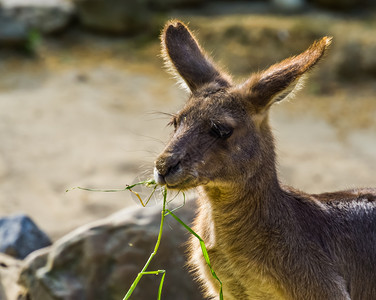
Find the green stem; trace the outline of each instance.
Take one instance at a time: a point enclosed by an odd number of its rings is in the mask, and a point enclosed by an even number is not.
[[[130,190],[134,187],[140,185],[144,185],[148,186],[155,185],[157,186],[155,181],[153,180],[148,180],[140,182],[139,182],[132,185],[127,185],[125,188],[121,189],[93,189],[81,187],[77,187],[69,189],[66,190],[66,192],[77,189],[94,192],[120,192]]]
[[[150,256],[143,268],[134,281],[131,286],[127,293],[123,299],[123,300],[127,300],[132,294],[138,283],[144,274],[158,274],[163,272],[154,271],[152,272],[145,272],[148,267],[151,261],[156,254],[160,244],[162,235],[163,229],[164,220],[166,212],[166,206],[167,192],[166,187],[163,192],[163,205],[162,209],[161,218],[160,228],[157,241],[153,251]],[[158,299],[160,299],[162,287],[161,285],[163,284],[165,273],[163,273],[160,286],[159,289],[159,294]]]
[[[164,272],[161,279],[158,292],[158,300],[162,299],[161,298],[162,290],[165,277],[166,273],[167,272]]]
[[[167,215],[169,214],[177,221],[187,230],[199,240],[203,255],[206,262],[210,270],[213,277],[219,282],[220,286],[220,300],[223,300],[223,289],[221,280],[218,278],[216,274],[211,265],[208,254],[207,249],[204,242],[202,238],[187,225],[171,211],[167,209]]]

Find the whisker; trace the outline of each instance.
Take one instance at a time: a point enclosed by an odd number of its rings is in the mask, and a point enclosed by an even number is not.
[[[159,111],[150,111],[146,114],[155,115],[160,115],[170,117],[175,117],[176,115],[176,113],[171,113]]]

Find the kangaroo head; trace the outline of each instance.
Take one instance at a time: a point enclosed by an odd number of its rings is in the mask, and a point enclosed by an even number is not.
[[[187,189],[202,185],[230,185],[238,180],[250,179],[262,169],[274,169],[274,143],[268,123],[268,112],[271,105],[289,96],[298,88],[304,74],[318,62],[331,42],[331,38],[325,37],[314,43],[304,52],[297,56],[289,58],[261,72],[253,74],[242,84],[234,84],[229,75],[219,70],[201,48],[193,35],[181,21],[170,21],[165,27],[162,34],[162,52],[169,67],[183,82],[189,89],[190,95],[185,105],[171,120],[174,130],[170,141],[155,162],[155,178],[158,183],[173,189]]]

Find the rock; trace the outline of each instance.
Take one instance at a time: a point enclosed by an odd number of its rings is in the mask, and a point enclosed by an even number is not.
[[[74,14],[74,7],[70,1],[66,0],[0,0],[1,16],[10,19],[13,24],[13,28],[9,26],[12,30],[8,29],[8,31],[17,33],[21,30],[18,28],[24,26],[30,30],[35,30],[44,34],[50,34],[61,31],[70,23]]]
[[[21,268],[22,262],[9,256],[5,254],[0,253],[0,300],[26,300],[25,294],[25,290],[21,286],[17,284],[17,282]]]
[[[25,44],[27,42],[29,34],[29,30],[25,24],[9,16],[4,16],[0,9],[0,44],[10,46],[17,46]]]
[[[305,0],[272,0],[273,5],[279,10],[286,12],[296,12],[301,11],[304,7],[306,3],[305,4]]]
[[[339,10],[346,10],[357,7],[361,7],[367,0],[339,0],[341,1],[335,0],[310,0],[312,3],[325,8]]]
[[[47,235],[39,229],[29,217],[25,215],[14,215],[16,216],[5,217],[0,219],[0,251],[16,258],[20,258],[22,259],[32,252],[38,249],[49,246],[51,242]]]
[[[75,0],[78,17],[81,23],[88,28],[92,30],[112,33],[117,34],[133,34],[141,32],[155,33],[160,31],[160,18],[157,13],[176,7],[189,6],[195,6],[206,3],[204,0],[134,0],[130,1],[124,0]]]
[[[342,50],[340,53],[338,61],[336,68],[336,71],[340,78],[344,79],[348,79],[352,80],[360,77],[363,72],[361,64],[362,56],[362,48],[360,44],[354,41],[353,41],[343,46]]]
[[[55,299],[50,297],[52,296],[48,294],[45,287],[41,285],[40,281],[37,275],[36,275],[38,270],[46,266],[47,262],[48,255],[51,247],[47,247],[33,252],[24,260],[22,270],[20,275],[18,279],[19,284],[23,287],[24,290],[27,290],[26,294],[28,300],[36,299],[40,300]],[[26,285],[29,289],[24,289]],[[30,294],[34,297],[30,299]],[[24,283],[27,282],[27,284]]]
[[[200,6],[208,2],[204,0],[149,0],[151,8],[155,8],[165,10],[170,9],[176,7],[191,7]]]
[[[376,43],[375,40],[373,44],[368,44],[364,45],[363,50],[363,55],[362,66],[366,74],[370,76],[371,77],[376,78],[376,54],[375,56],[376,50]]]
[[[376,39],[368,41],[356,40],[358,41],[352,41],[344,45],[342,50],[339,56],[336,69],[337,73],[341,79],[350,80],[362,80],[365,78],[376,78],[376,59],[375,55],[376,47]]]
[[[153,250],[156,242],[160,223],[160,205],[149,208],[138,207],[124,210],[105,219],[82,227],[64,237],[53,244],[47,252],[41,250],[33,253],[27,258],[20,277],[20,282],[28,291],[28,297],[32,300],[49,300],[68,299],[72,300],[97,299],[122,299]],[[166,216],[163,235],[158,252],[148,270],[163,269],[167,270],[162,298],[166,300],[170,299],[189,300],[202,299],[199,288],[193,281],[189,273],[184,267],[185,261],[183,244],[188,237],[187,231],[171,217]],[[132,299],[157,299],[158,288],[161,276],[151,275],[144,275],[132,295]],[[184,221],[191,222],[194,212],[194,202],[188,201],[184,207],[176,212]]]
[[[132,33],[147,29],[152,26],[152,13],[148,8],[148,4],[147,0],[134,0],[130,1],[118,0],[76,0],[77,13],[79,19],[83,25],[93,30],[101,31],[119,34],[122,33]]]

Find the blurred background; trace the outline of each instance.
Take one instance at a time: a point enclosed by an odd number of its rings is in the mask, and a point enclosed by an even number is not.
[[[161,150],[171,131],[166,125],[169,120],[162,112],[175,113],[183,104],[187,96],[165,71],[160,57],[159,34],[165,22],[172,18],[178,18],[188,23],[205,49],[240,82],[252,72],[260,70],[287,57],[304,51],[314,40],[326,35],[334,36],[333,44],[328,54],[307,80],[305,88],[292,101],[273,106],[271,119],[276,137],[281,181],[312,193],[376,185],[376,0],[291,0],[247,1],[153,0],[0,0],[0,216],[22,212],[28,214],[54,240],[80,225],[106,216],[127,206],[137,205],[128,193],[103,194],[75,190],[67,193],[66,189],[78,186],[97,188],[120,188],[135,181],[137,177],[146,178],[152,174],[153,161]]]

